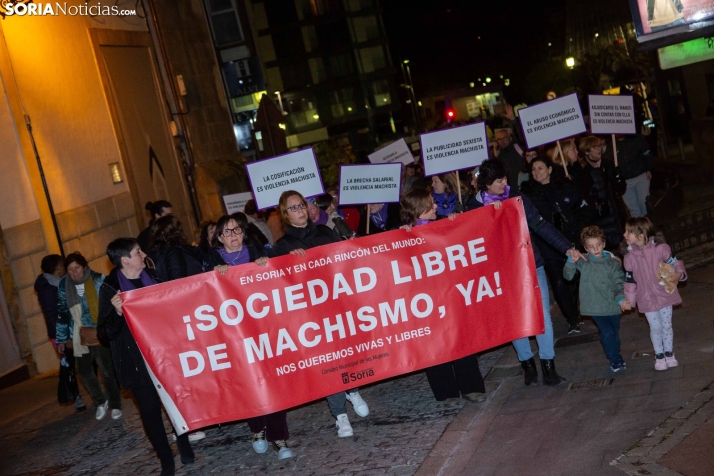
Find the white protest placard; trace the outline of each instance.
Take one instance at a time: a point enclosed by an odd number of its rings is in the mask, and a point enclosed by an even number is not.
[[[574,93],[569,95],[520,109],[519,116],[527,144],[528,150],[536,147],[580,134],[586,131],[586,128],[577,95]]]
[[[253,198],[253,194],[250,192],[244,192],[242,193],[232,194],[223,196],[224,201],[228,215],[238,212],[244,212],[246,203]]]
[[[397,162],[406,165],[414,162],[414,158],[404,139],[402,138],[368,155],[368,159],[372,164],[389,163],[393,163]]]
[[[634,103],[632,96],[624,95],[589,95],[589,101],[591,132],[594,134],[637,134]]]
[[[278,205],[280,195],[286,190],[294,190],[300,193],[305,197],[315,196],[324,193],[323,187],[316,158],[312,147],[302,150],[246,164],[249,178],[258,209],[260,210]]]
[[[420,138],[425,176],[440,174],[479,166],[483,161],[488,159],[488,141],[484,121],[457,127],[420,134]]]
[[[357,165],[342,165],[340,170],[339,205],[357,205],[399,202],[400,197],[402,163],[391,163],[389,164]]]

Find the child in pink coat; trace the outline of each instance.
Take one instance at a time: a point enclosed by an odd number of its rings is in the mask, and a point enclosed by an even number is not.
[[[664,286],[660,284],[658,273],[660,263],[668,263],[674,267],[675,273],[670,282],[686,281],[687,277],[683,263],[673,256],[670,247],[665,243],[662,234],[657,232],[651,221],[645,217],[631,217],[626,222],[624,258],[625,278],[624,290],[626,301],[622,302],[624,310],[636,307],[645,314],[650,326],[650,335],[655,353],[655,370],[664,370],[679,365],[673,352],[672,306],[681,304],[682,300],[676,288],[671,294],[666,291]]]

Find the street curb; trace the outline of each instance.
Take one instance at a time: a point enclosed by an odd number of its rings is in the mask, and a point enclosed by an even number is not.
[[[714,414],[714,380],[654,429],[644,438],[609,464],[631,476],[653,475],[670,476],[676,476],[681,474],[657,463],[661,458],[707,421],[710,415]]]

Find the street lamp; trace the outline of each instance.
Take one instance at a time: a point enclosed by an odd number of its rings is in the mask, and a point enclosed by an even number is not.
[[[572,69],[575,65],[575,58],[573,57],[568,57],[565,61],[567,67]]]

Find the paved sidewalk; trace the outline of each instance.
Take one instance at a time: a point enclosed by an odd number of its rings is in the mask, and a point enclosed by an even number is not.
[[[677,468],[687,468],[687,475],[714,474],[711,448],[714,432],[711,416],[714,411],[711,390],[705,390],[714,378],[714,321],[711,310],[714,303],[714,264],[689,270],[689,283],[680,288],[684,303],[674,311],[675,352],[680,366],[660,373],[654,370],[647,321],[632,311],[623,317],[621,328],[622,353],[627,362],[627,370],[616,374],[611,372],[598,340],[557,348],[556,367],[569,382],[554,388],[540,385],[525,388],[515,354],[506,351],[487,380],[494,391],[488,401],[478,407],[464,409],[448,427],[417,473],[421,475],[587,475],[660,474],[675,475]],[[565,321],[554,312],[555,337],[563,337],[557,345],[588,340],[585,336],[575,339],[564,336]],[[664,456],[657,465],[662,472],[656,473],[640,466],[650,458]],[[657,446],[670,437],[671,429],[679,428],[680,438],[670,440],[667,447]],[[583,331],[596,338],[596,326],[587,320]],[[599,387],[576,389],[576,383],[610,383]]]

